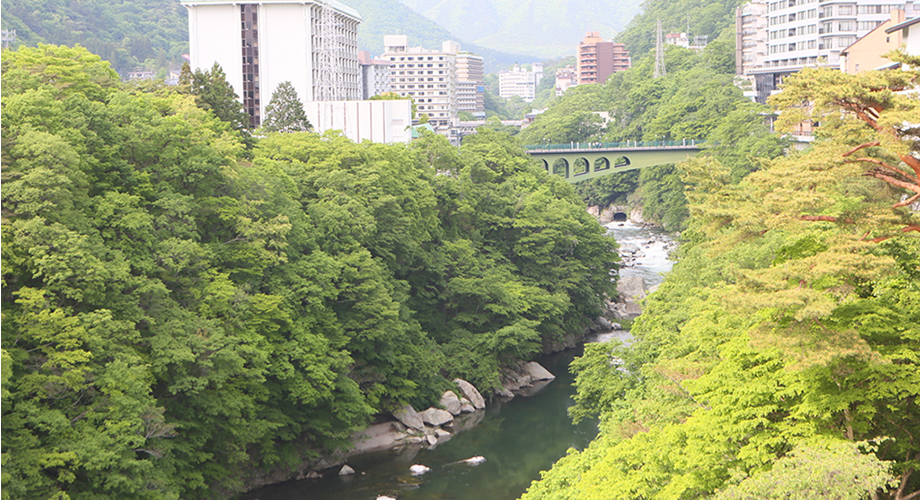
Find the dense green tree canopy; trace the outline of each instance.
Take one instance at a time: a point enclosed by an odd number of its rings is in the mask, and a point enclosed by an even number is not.
[[[634,326],[635,343],[631,347],[609,344],[591,345],[576,363],[578,394],[573,416],[601,415],[601,436],[584,452],[572,452],[530,489],[525,499],[660,498],[716,497],[721,498],[876,498],[883,493],[894,499],[915,498],[920,489],[917,473],[920,379],[920,314],[918,214],[907,207],[917,194],[917,143],[912,124],[920,111],[918,98],[898,91],[920,78],[916,71],[875,72],[855,76],[821,68],[787,79],[782,93],[773,101],[787,121],[801,119],[804,113],[821,113],[821,136],[809,150],[764,162],[763,168],[732,184],[732,170],[712,157],[699,157],[680,166],[691,216],[678,263],[659,290],[645,301],[645,311]]]
[[[472,381],[484,391],[497,386],[499,367],[533,355],[566,333],[581,331],[612,290],[609,275],[617,257],[601,226],[587,215],[570,185],[546,175],[506,133],[485,131],[458,150],[440,136],[428,136],[410,145],[356,144],[336,134],[272,133],[246,150],[237,121],[220,115],[227,93],[206,94],[209,79],[189,74],[193,95],[184,88],[122,86],[110,65],[81,48],[43,46],[3,52],[2,122],[3,176],[2,262],[3,498],[226,498],[263,473],[289,474],[298,464],[348,444],[350,435],[378,414],[407,403],[432,404],[457,376]],[[219,67],[207,74],[220,81]]]

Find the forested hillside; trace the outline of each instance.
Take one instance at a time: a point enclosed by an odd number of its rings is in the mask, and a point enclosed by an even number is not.
[[[513,53],[532,54],[545,58],[575,55],[579,43],[587,31],[596,31],[606,38],[611,38],[624,27],[639,11],[640,0],[462,0],[442,0],[433,2],[418,0],[401,0],[406,5],[460,37],[481,46]],[[521,59],[520,63],[532,62]]]
[[[72,46],[79,44],[108,61],[123,77],[129,71],[141,68],[158,71],[163,78],[170,67],[179,67],[183,61],[181,55],[188,52],[188,21],[186,9],[176,0],[104,0],[100,1],[78,0],[6,0],[1,4],[3,30],[16,30],[18,44],[34,46],[41,42]]]
[[[761,169],[734,183],[731,170],[714,158],[700,157],[679,166],[692,212],[677,263],[660,289],[646,300],[643,313],[633,327],[634,344],[592,344],[576,363],[578,397],[572,416],[601,415],[601,435],[586,451],[572,451],[530,488],[524,499],[697,498],[916,498],[920,493],[920,478],[915,471],[920,453],[920,221],[916,202],[920,196],[920,148],[916,126],[920,103],[915,95],[895,93],[920,83],[920,72],[892,71],[847,75],[828,69],[807,70],[787,79],[783,90],[771,103],[782,112],[780,128],[790,129],[803,119],[821,119],[818,138],[811,148],[769,161],[760,158]],[[917,66],[920,57],[897,59]]]
[[[645,57],[655,48],[657,23],[660,19],[664,33],[687,32],[691,38],[698,36],[707,36],[710,42],[727,35],[734,37],[735,8],[745,3],[745,0],[645,0],[642,4],[640,13],[631,19],[628,26],[615,37],[615,41],[626,44],[634,60]]]
[[[7,0],[1,4],[3,29],[16,30],[19,45],[36,46],[39,42],[72,46],[80,44],[109,62],[124,78],[129,70],[142,69],[156,71],[159,77],[165,77],[169,69],[178,69],[183,62],[181,55],[188,52],[188,13],[178,0],[139,0],[135,1],[113,0],[90,1],[84,0],[39,2],[35,0]],[[396,33],[409,35],[411,44],[428,48],[440,48],[442,41],[463,39],[394,0],[347,0],[343,3],[358,10],[364,21],[359,27],[359,48],[378,56],[383,50],[383,36]],[[530,60],[532,56],[517,55],[464,43],[462,48],[484,56],[488,71],[496,71],[519,61]]]
[[[271,134],[247,148],[236,128],[198,107],[188,87],[123,87],[110,65],[82,48],[43,46],[2,52],[2,300],[3,496],[14,498],[225,498],[263,471],[283,472],[338,447],[376,414],[409,402],[419,405],[435,402],[453,377],[464,377],[485,391],[498,386],[498,367],[541,352],[543,344],[584,328],[612,292],[613,244],[565,181],[545,175],[507,134],[485,131],[467,139],[459,151],[435,135],[406,145],[355,144],[337,135]]]

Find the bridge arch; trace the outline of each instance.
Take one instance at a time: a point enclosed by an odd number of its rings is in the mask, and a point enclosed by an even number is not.
[[[583,175],[589,173],[591,164],[585,157],[579,157],[573,162],[572,175],[575,176]]]
[[[617,157],[614,161],[614,168],[621,168],[626,167],[631,165],[631,163],[628,157],[624,156],[619,156],[621,157]]]
[[[594,172],[602,171],[610,169],[611,164],[609,159],[605,157],[598,157],[594,162]]]
[[[549,164],[546,159],[541,159],[542,165],[545,171],[546,170],[548,172],[553,173],[551,172],[550,172],[550,168]]]
[[[558,158],[553,162],[552,169],[551,173],[555,175],[561,175],[567,179],[570,177],[570,166],[568,161],[564,158]]]

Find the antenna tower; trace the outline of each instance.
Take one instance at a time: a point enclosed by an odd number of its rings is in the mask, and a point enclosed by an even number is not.
[[[662,24],[659,18],[657,22],[656,41],[656,47],[655,64],[653,78],[658,78],[666,75],[666,72],[664,58],[664,50]]]
[[[340,24],[337,20],[334,8],[330,4],[328,0],[320,0],[321,10],[319,24],[319,55],[317,81],[316,85],[317,93],[314,100],[321,101],[336,101],[341,100],[342,86],[342,70],[340,66],[341,56],[341,41],[339,36]]]

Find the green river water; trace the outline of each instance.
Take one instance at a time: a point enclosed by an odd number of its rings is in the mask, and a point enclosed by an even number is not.
[[[548,469],[571,448],[583,449],[597,435],[596,421],[585,421],[573,426],[567,414],[567,408],[572,405],[573,377],[568,371],[568,365],[580,351],[571,350],[537,360],[558,377],[530,397],[518,396],[507,402],[492,401],[485,410],[472,415],[479,422],[432,449],[412,448],[401,452],[380,452],[349,458],[347,463],[357,471],[356,475],[290,482],[250,491],[240,500],[375,500],[378,495],[388,495],[399,500],[512,500],[521,496],[533,480],[538,479],[541,471]],[[487,461],[477,467],[451,463],[478,455],[484,456]],[[426,475],[412,477],[408,469],[411,464],[424,464],[432,469]]]

